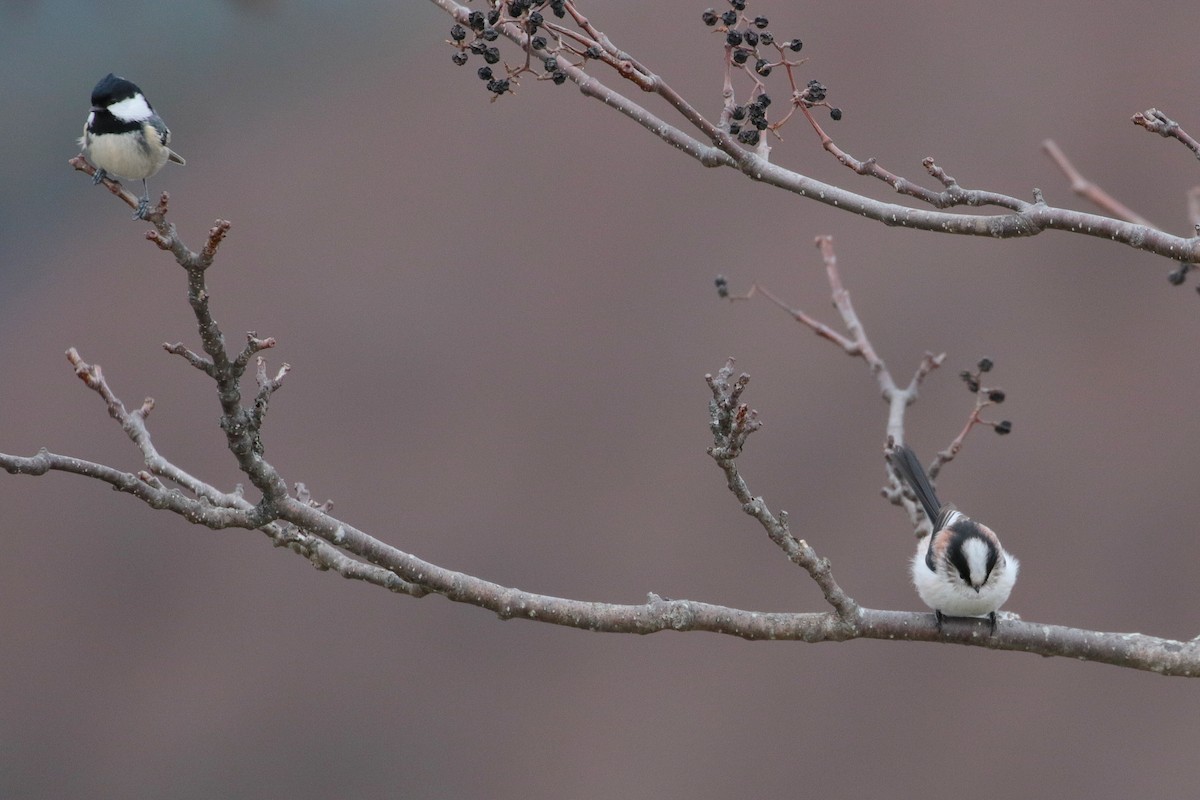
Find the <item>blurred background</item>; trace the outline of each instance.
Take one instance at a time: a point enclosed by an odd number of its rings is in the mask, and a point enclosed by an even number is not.
[[[699,165],[573,88],[524,79],[515,94],[491,103],[474,69],[451,64],[447,16],[430,3],[211,2],[9,2],[0,7],[0,100],[9,120],[0,158],[0,451],[28,455],[46,447],[136,471],[140,457],[62,357],[74,345],[131,407],[152,395],[154,442],[175,463],[225,489],[240,481],[219,431],[213,387],[160,343],[198,344],[179,267],[148,243],[127,208],[69,167],[94,83],[110,70],[138,82],[170,125],[186,168],[165,167],[150,188],[171,193],[171,217],[194,248],[217,216],[235,224],[210,277],[215,312],[232,342],[250,329],[280,340],[269,361],[294,365],[264,431],[268,459],[359,528],[432,562],[535,592],[632,604],[652,592],[759,610],[825,610],[818,591],[741,512],[709,457],[705,376],[732,354],[753,377],[747,398],[766,422],[740,463],[748,482],[832,563],[842,586],[866,607],[921,609],[906,574],[913,541],[906,516],[881,498],[885,407],[866,369],[765,302],[721,303],[711,281],[723,272],[736,292],[757,281],[836,327],[814,235],[833,234],[844,279],[875,346],[904,381],[927,349],[949,354],[908,415],[909,442],[927,459],[959,431],[973,402],[955,374],[989,355],[1014,434],[976,433],[939,484],[943,495],[996,529],[1023,565],[1009,608],[1029,620],[1188,639],[1200,633],[1196,472],[1199,296],[1166,283],[1169,262],[1104,241],[1051,232],[1027,240],[995,241],[895,230]],[[1200,729],[1197,684],[1099,665],[940,645],[751,643],[707,634],[602,635],[511,620],[433,596],[417,601],[319,572],[254,532],[201,530],[89,481],[57,473],[37,478],[0,475],[0,797],[429,797],[718,798],[803,792],[828,796],[1190,796]],[[1200,174],[1186,149],[1134,127],[1128,117],[1153,105],[1200,132],[1193,53],[1200,6],[1168,2],[750,3],[778,36],[805,40],[803,78],[823,81],[846,117],[827,127],[847,151],[920,181],[928,155],[964,184],[1086,209],[1039,148],[1053,136],[1089,177],[1166,230],[1189,233],[1184,196]],[[714,118],[720,107],[722,46],[699,17],[707,2],[608,2],[584,6],[593,22]],[[772,151],[775,162],[890,200],[886,186],[839,168],[798,120]]]

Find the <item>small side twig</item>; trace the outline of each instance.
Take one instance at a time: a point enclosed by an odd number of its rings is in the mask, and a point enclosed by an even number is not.
[[[1064,174],[1070,183],[1072,191],[1091,202],[1103,211],[1115,217],[1134,224],[1154,227],[1152,223],[1115,199],[1100,187],[1085,177],[1073,164],[1053,139],[1045,139],[1042,144],[1043,149]]]
[[[1143,112],[1138,112],[1131,117],[1132,122],[1150,132],[1155,133],[1165,138],[1174,138],[1186,146],[1196,157],[1200,159],[1200,143],[1188,133],[1175,121],[1156,108],[1151,108]]]
[[[964,370],[959,376],[975,396],[975,405],[962,429],[946,448],[938,452],[928,471],[931,480],[936,479],[942,467],[954,459],[962,448],[968,434],[978,426],[991,427],[997,434],[1006,435],[1012,431],[1012,423],[1008,420],[993,421],[982,418],[982,412],[989,407],[1003,403],[1007,396],[1003,389],[996,387],[990,387],[982,385],[982,375],[991,371],[995,363],[989,358],[983,358],[978,363],[974,371]]]
[[[743,511],[757,520],[774,543],[780,547],[791,561],[805,570],[822,591],[825,598],[836,611],[837,624],[854,629],[859,615],[859,605],[844,592],[834,578],[829,560],[819,556],[805,540],[795,538],[790,532],[787,512],[772,513],[762,497],[753,496],[735,464],[749,435],[760,428],[762,424],[756,412],[739,400],[749,381],[749,376],[744,373],[733,379],[734,359],[730,357],[716,375],[706,374],[705,378],[712,394],[710,402],[710,425],[715,442],[708,452],[725,474],[728,487],[742,505]]]
[[[141,198],[127,190],[120,182],[106,175],[101,181],[101,184],[128,206],[135,210],[139,208]],[[144,219],[155,224],[163,222],[168,209],[169,195],[163,191],[157,204],[149,210]],[[97,174],[97,170],[81,152],[80,154],[68,160],[68,164],[76,170],[93,177]]]
[[[720,275],[717,280],[718,293],[732,301],[748,299],[757,294],[761,294],[819,336],[837,345],[849,355],[863,359],[876,379],[883,399],[889,404],[887,435],[902,443],[904,436],[904,411],[918,398],[920,383],[945,360],[945,354],[925,353],[912,378],[906,387],[900,388],[893,378],[885,363],[874,348],[860,319],[855,311],[849,291],[842,285],[832,236],[817,236],[815,242],[822,255],[833,302],[849,335],[844,335],[800,310],[792,307],[761,285],[755,283],[746,294],[734,295],[728,292],[727,279]]]

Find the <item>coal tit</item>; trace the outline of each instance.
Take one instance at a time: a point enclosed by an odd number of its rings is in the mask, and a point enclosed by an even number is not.
[[[146,179],[157,173],[168,160],[183,165],[186,161],[168,147],[171,138],[169,130],[136,84],[110,73],[94,87],[91,96],[91,109],[79,142],[85,156],[97,169],[92,183],[97,184],[110,175],[143,182],[143,192],[134,219],[145,219],[150,207],[149,192]]]
[[[1019,561],[1004,550],[996,534],[989,528],[972,520],[949,504],[944,505],[939,501],[919,460],[909,447],[894,446],[887,457],[896,473],[911,489],[931,523],[932,531],[927,541],[921,538],[911,564],[912,579],[920,597],[936,613],[939,631],[944,617],[988,617],[994,632],[997,611],[1009,597],[1019,572]]]

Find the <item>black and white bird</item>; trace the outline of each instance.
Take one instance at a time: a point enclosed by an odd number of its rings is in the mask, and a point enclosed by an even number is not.
[[[987,617],[995,631],[997,610],[1008,600],[1018,575],[1019,561],[1004,550],[997,535],[989,528],[969,518],[950,504],[943,505],[938,499],[923,467],[913,451],[906,446],[898,445],[889,452],[888,459],[896,473],[911,489],[932,525],[931,535],[918,541],[917,550],[911,565],[912,578],[920,598],[936,613],[939,630],[944,617]]]
[[[91,108],[79,142],[85,156],[97,169],[92,183],[97,184],[109,176],[142,181],[144,190],[134,219],[145,219],[150,207],[147,179],[155,174],[170,160],[183,166],[185,160],[169,148],[171,134],[163,120],[155,111],[136,84],[110,73],[94,87],[91,96]]]

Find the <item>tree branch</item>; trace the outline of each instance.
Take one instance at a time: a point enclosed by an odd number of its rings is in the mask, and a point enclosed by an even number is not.
[[[1097,185],[1083,176],[1053,139],[1045,139],[1042,147],[1069,180],[1072,191],[1088,200],[1110,215],[1127,221],[1133,224],[1151,226],[1150,222],[1118,201]]]
[[[803,539],[794,537],[786,512],[772,513],[762,498],[754,496],[735,465],[750,434],[762,426],[757,414],[742,401],[749,376],[733,377],[732,359],[707,379],[711,394],[712,455],[745,512],[757,520],[774,543],[819,586],[832,611],[803,613],[750,611],[689,600],[669,600],[650,593],[645,603],[631,605],[594,602],[529,593],[435,565],[373,537],[331,514],[329,503],[315,503],[302,483],[290,494],[283,477],[264,457],[263,428],[269,398],[280,388],[289,368],[286,364],[271,376],[258,353],[276,344],[251,332],[243,349],[231,357],[213,313],[204,277],[231,225],[218,219],[200,252],[188,249],[167,217],[166,195],[149,216],[154,228],[146,237],[157,247],[171,254],[185,271],[188,299],[202,344],[203,356],[180,344],[164,346],[213,380],[221,408],[221,427],[238,466],[263,496],[256,504],[245,498],[240,487],[225,492],[177,467],[156,450],[146,422],[155,405],[150,397],[131,412],[111,388],[99,366],[89,364],[72,348],[67,355],[78,377],[97,395],[140,452],[146,468],[136,474],[44,450],[29,458],[0,453],[0,467],[13,474],[42,475],[55,470],[100,480],[154,508],[169,510],[192,523],[212,529],[235,527],[263,531],[278,545],[304,556],[318,568],[415,597],[436,594],[493,611],[503,619],[521,618],[595,631],[644,634],[665,630],[714,632],[749,639],[780,639],[813,642],[861,638],[952,643],[1081,659],[1178,676],[1200,676],[1200,639],[1183,642],[1136,634],[1108,633],[1024,622],[1009,613],[995,632],[985,620],[954,620],[940,627],[932,614],[861,608],[835,581],[830,564]],[[872,346],[839,276],[831,239],[818,239],[835,303],[847,331],[844,335],[796,311],[792,316],[867,364],[889,405],[888,434],[903,436],[903,415],[922,381],[944,358],[926,353],[908,386],[901,390]],[[250,407],[242,406],[240,382],[253,356],[258,390]],[[621,56],[606,40],[598,39],[610,60]],[[647,71],[631,60],[628,67],[646,79]],[[892,501],[904,503],[898,489],[891,490]],[[656,79],[644,83],[658,91]]]
[[[881,168],[873,159],[859,160],[840,150],[807,111],[815,103],[801,92],[793,92],[792,103],[812,122],[823,147],[856,173],[881,179],[896,191],[939,209],[958,206],[1007,208],[1009,214],[979,215],[920,209],[879,201],[770,163],[764,140],[747,149],[729,132],[728,121],[713,124],[660,76],[602,36],[578,11],[579,3],[567,0],[565,9],[588,33],[583,34],[597,45],[588,49],[590,55],[577,65],[559,58],[553,48],[534,50],[525,23],[502,13],[494,29],[522,49],[528,60],[556,59],[555,66],[585,94],[620,112],[651,133],[709,167],[723,166],[737,169],[751,179],[888,225],[941,233],[998,238],[1028,237],[1051,229],[1106,239],[1183,263],[1200,262],[1200,236],[1179,237],[1149,225],[1047,205],[1038,189],[1032,189],[1033,202],[986,190],[962,188],[928,158],[922,162],[931,175],[943,183],[943,192],[934,192]],[[603,64],[644,92],[658,94],[696,132],[693,136],[671,125],[584,69],[590,62]],[[452,0],[429,0],[465,26],[471,9]],[[1143,126],[1187,143],[1182,129],[1164,117]],[[726,79],[723,96],[725,110],[734,105],[733,87]],[[761,93],[762,81],[755,75],[752,96]]]
[[[1188,133],[1175,121],[1156,108],[1152,108],[1132,115],[1131,121],[1149,132],[1156,133],[1165,138],[1174,138],[1184,144],[1196,157],[1200,159],[1200,143]]]

